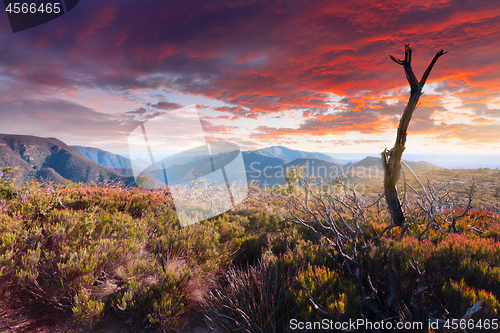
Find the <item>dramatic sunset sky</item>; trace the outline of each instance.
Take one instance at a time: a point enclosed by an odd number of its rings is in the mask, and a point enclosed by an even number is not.
[[[405,42],[413,48],[413,69],[419,79],[436,52],[442,48],[449,53],[439,59],[429,78],[409,129],[406,153],[500,154],[500,4],[499,0],[387,1],[370,0],[338,1],[239,1],[82,0],[72,11],[55,20],[29,30],[13,34],[5,12],[0,13],[0,133],[25,134],[58,138],[69,144],[91,146],[117,152],[126,150],[127,134],[146,120],[182,106],[196,104],[207,139],[233,141],[245,150],[280,145],[303,150],[342,153],[371,152],[377,154],[386,147],[392,147],[399,118],[409,96],[409,89],[403,68],[390,60],[389,54],[403,59]]]

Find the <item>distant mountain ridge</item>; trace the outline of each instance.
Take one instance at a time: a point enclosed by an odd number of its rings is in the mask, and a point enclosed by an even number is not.
[[[352,162],[345,164],[345,168],[353,167],[356,168],[362,167],[367,168],[376,168],[383,171],[382,159],[379,157],[374,157],[368,156],[361,160],[356,162]],[[402,160],[413,170],[428,170],[441,169],[443,168],[429,162],[421,161],[418,162],[414,161],[410,161]]]
[[[97,148],[90,147],[76,146],[71,146],[88,158],[93,161],[109,168],[131,168],[130,160],[124,156],[105,151],[101,149]]]
[[[126,184],[130,184],[134,182],[134,178],[129,176],[125,176],[113,170],[92,161],[83,155],[74,148],[55,138],[43,138],[34,136],[18,135],[0,134],[0,167],[4,167],[8,166],[17,168],[16,178],[22,183],[35,179],[49,179],[59,183],[64,183],[68,181],[88,183],[93,181],[100,182],[107,180],[118,180],[122,181]]]
[[[242,154],[246,165],[250,166],[251,163],[256,162],[252,167],[260,170],[267,166],[276,166],[285,164],[299,158],[317,158],[336,163],[340,163],[339,161],[332,157],[322,153],[308,152],[290,149],[282,146],[274,146],[266,148],[250,151],[243,151]],[[71,146],[91,160],[104,166],[111,168],[130,168],[131,164],[130,159],[122,155],[91,147],[75,146]],[[149,166],[145,164],[142,166],[146,167]]]
[[[282,146],[274,146],[251,151],[252,152],[267,156],[274,157],[282,158],[287,160],[292,161],[299,158],[317,158],[325,160],[331,162],[340,164],[341,162],[330,156],[322,153],[301,151],[299,150],[295,150]]]
[[[283,165],[290,162],[290,160],[281,157],[277,157],[266,155],[261,154],[253,151],[246,152],[241,152],[244,160],[246,170],[251,171],[262,170],[265,168],[278,166]]]
[[[322,153],[309,152],[290,149],[282,146],[275,146],[251,151],[243,151],[242,153],[248,181],[253,179],[263,186],[273,186],[285,183],[286,169],[291,167],[309,165],[305,171],[309,175],[319,176],[325,178],[343,175],[353,175],[355,170],[357,175],[361,173],[370,177],[380,177],[383,173],[381,158],[370,156],[355,162],[344,164],[332,157]],[[75,147],[95,162],[104,163],[125,175],[133,175],[132,171],[123,166],[130,165],[130,160],[124,156],[89,147]],[[180,159],[177,164],[169,167],[169,171],[178,174],[192,170],[195,165],[202,166],[198,162],[187,159]],[[429,162],[421,162],[405,161],[414,170],[426,170],[439,169],[441,168]],[[153,176],[159,180],[163,178],[161,170],[150,171]],[[201,168],[207,173],[211,172],[209,163]],[[147,173],[149,170],[145,168]]]
[[[76,182],[99,182],[112,179],[120,180],[127,184],[132,184],[134,180],[131,160],[124,156],[92,147],[75,146],[71,147],[56,138],[42,138],[33,136],[0,134],[0,167],[13,166],[18,169],[17,178],[23,182],[36,178],[41,179],[51,179],[58,183],[63,183],[69,180]],[[367,170],[370,177],[374,171],[379,177],[382,170],[381,158],[375,157],[367,157],[358,161],[344,164],[332,157],[322,153],[310,152],[295,150],[281,146],[275,146],[251,151],[242,151],[248,181],[255,180],[264,186],[271,186],[285,183],[286,169],[291,167],[307,165],[306,174],[326,178],[350,173],[354,174],[354,170]],[[184,173],[188,172],[201,162],[187,158],[176,161],[169,169],[172,173],[177,174],[180,178],[185,177]],[[440,167],[428,162],[421,162],[405,161],[414,170],[424,170],[441,169]],[[133,163],[148,171],[149,166],[147,162],[138,160]],[[162,179],[159,170],[150,173],[157,179]],[[213,157],[223,161],[230,157],[220,154]],[[201,169],[211,173],[210,162]]]
[[[344,172],[342,164],[332,162],[317,158],[307,158],[301,157],[285,164],[273,167],[269,167],[261,170],[251,170],[247,169],[247,177],[248,181],[254,180],[260,187],[273,187],[277,185],[282,185],[286,183],[286,169],[293,168],[299,166],[307,166],[304,171],[307,176],[318,176],[324,179],[339,176]]]
[[[130,173],[123,169],[131,169],[131,160],[127,157],[97,148],[92,147],[76,146],[71,146],[82,154],[91,160],[101,165],[105,166],[109,168],[124,170],[127,173]],[[144,168],[148,166],[148,163],[138,160],[137,159],[135,164]]]

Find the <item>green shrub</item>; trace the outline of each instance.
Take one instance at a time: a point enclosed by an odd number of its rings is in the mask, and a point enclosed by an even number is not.
[[[76,321],[84,324],[91,325],[95,324],[101,316],[104,310],[104,304],[102,301],[93,299],[91,293],[85,289],[81,289],[79,293],[74,296],[74,306],[72,307],[73,315]]]
[[[358,316],[358,310],[362,297],[358,294],[357,287],[351,279],[343,274],[325,267],[309,265],[308,267],[300,272],[297,277],[298,286],[294,292],[295,299],[301,310],[301,315],[305,318],[312,320],[320,320],[326,317],[315,309],[314,304],[320,307],[329,314],[331,318],[337,321],[343,320],[354,319]]]
[[[421,317],[434,312],[438,318],[448,319],[447,311],[460,318],[474,301],[484,301],[484,307],[474,318],[492,318],[498,315],[500,256],[497,215],[473,209],[457,224],[458,233],[444,234],[436,228],[430,232],[429,241],[418,241],[416,237],[426,223],[411,226],[406,237],[399,239],[400,229],[396,228],[381,237],[377,237],[389,224],[389,215],[374,206],[366,210],[367,223],[359,230],[356,250],[361,267],[359,281],[346,270],[339,252],[326,237],[319,238],[304,226],[288,222],[284,216],[289,207],[274,191],[253,191],[247,200],[235,209],[203,222],[182,228],[179,224],[172,199],[167,191],[154,191],[97,186],[91,187],[70,183],[60,187],[33,182],[17,188],[7,176],[0,180],[0,292],[2,296],[13,297],[27,291],[30,299],[73,312],[74,320],[91,326],[97,325],[113,311],[149,319],[149,324],[170,332],[189,314],[204,309],[213,326],[227,332],[243,331],[284,332],[288,330],[290,319],[321,319],[325,313],[339,320],[360,317],[361,285],[367,292],[371,283],[377,291],[375,299],[363,303],[363,314],[373,321],[389,318],[396,320],[415,320],[411,302],[418,284],[418,275],[408,264],[415,259],[421,271],[425,270],[422,283],[426,288],[416,300]],[[285,192],[285,196],[299,195],[300,191],[296,188]],[[344,253],[352,256],[355,250],[351,248]],[[324,311],[316,310],[311,300]]]
[[[168,266],[158,274],[156,283],[150,285],[141,297],[140,306],[148,313],[148,317],[151,323],[160,325],[163,329],[168,330],[174,329],[181,314],[190,306],[195,302],[200,302],[203,296],[204,290],[196,290],[197,286],[197,281],[190,269],[181,260]]]
[[[483,318],[498,318],[500,311],[500,303],[491,293],[468,286],[463,279],[458,282],[451,280],[442,287],[442,294],[444,298],[446,308],[448,309],[452,318],[461,318],[467,311],[470,308],[478,301],[482,301],[487,311],[483,311]]]
[[[0,199],[9,200],[14,198],[16,194],[17,187],[15,185],[15,178],[13,177],[16,172],[15,168],[9,167],[4,167],[0,169]]]

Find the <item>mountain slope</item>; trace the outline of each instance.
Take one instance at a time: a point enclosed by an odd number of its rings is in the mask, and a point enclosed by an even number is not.
[[[295,150],[281,146],[274,146],[252,151],[251,152],[257,153],[263,155],[272,157],[276,157],[288,160],[288,161],[292,161],[299,158],[316,158],[325,160],[331,162],[340,164],[340,162],[332,157],[322,153],[310,152]]]
[[[82,154],[91,160],[106,167],[111,168],[131,168],[130,160],[123,156],[109,152],[96,148],[91,147],[75,146],[71,146]]]
[[[290,160],[283,158],[279,157],[275,157],[254,152],[250,151],[251,152],[242,152],[243,157],[246,170],[251,171],[263,170],[266,168],[279,166],[290,162]]]
[[[55,138],[44,138],[32,136],[0,134],[0,167],[9,166],[16,167],[17,171],[16,178],[21,182],[26,182],[36,178],[40,179],[44,179],[48,178],[53,180],[57,183],[63,183],[68,180],[75,182],[81,182],[88,183],[92,181],[99,182],[106,180],[116,179],[128,184],[133,183],[133,177],[129,177],[122,175],[117,172],[92,161],[87,158],[74,148]]]
[[[383,170],[382,162],[381,158],[369,156],[359,161],[346,164],[346,168],[350,167],[359,168],[357,167],[372,168],[376,168],[380,170]],[[434,164],[428,162],[422,161],[417,162],[413,161],[408,161],[402,160],[413,170],[427,170],[442,169],[442,168]]]
[[[260,187],[272,187],[276,185],[281,185],[286,183],[286,170],[289,168],[293,168],[297,166],[303,166],[307,164],[307,167],[304,171],[307,176],[318,176],[325,179],[343,174],[343,165],[316,158],[299,158],[288,163],[261,171],[247,171],[247,177],[248,181],[255,180]]]

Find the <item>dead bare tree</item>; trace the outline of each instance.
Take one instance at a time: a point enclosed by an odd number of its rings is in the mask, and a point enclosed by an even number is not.
[[[365,213],[365,199],[357,192],[355,187],[345,182],[345,179],[338,178],[326,180],[318,179],[314,184],[302,173],[303,169],[296,168],[287,170],[287,180],[290,191],[296,191],[291,195],[286,194],[284,198],[290,206],[288,220],[301,225],[309,229],[319,238],[324,237],[328,243],[338,254],[330,253],[331,258],[342,268],[346,269],[347,274],[353,279],[359,289],[362,300],[360,307],[360,313],[363,319],[368,320],[363,311],[367,308],[376,313],[380,320],[387,319],[377,307],[373,308],[372,302],[382,303],[378,297],[378,292],[373,285],[370,276],[363,267],[365,252],[372,246],[362,238],[362,228],[368,223]],[[326,317],[330,317],[329,313],[310,296],[309,300],[314,309]]]
[[[396,141],[394,147],[390,150],[385,149],[381,154],[384,168],[384,192],[389,210],[390,211],[393,225],[400,226],[404,223],[405,218],[398,195],[396,185],[400,176],[402,168],[401,159],[405,146],[408,126],[413,113],[417,106],[419,99],[422,94],[422,89],[435,63],[443,54],[448,53],[441,50],[437,53],[430,64],[419,82],[415,76],[411,67],[411,56],[412,50],[407,43],[405,46],[405,60],[398,59],[391,55],[390,58],[398,64],[403,66],[405,71],[406,76],[411,88],[409,100],[400,119],[400,123],[398,128]]]
[[[414,199],[412,204],[407,203],[406,210],[406,217],[408,221],[412,220],[417,221],[418,216],[425,217],[425,229],[416,236],[419,241],[428,238],[431,230],[433,229],[439,232],[443,236],[432,240],[437,241],[445,236],[449,232],[458,232],[457,222],[466,217],[469,212],[473,207],[473,201],[477,186],[474,177],[466,181],[460,180],[454,180],[458,174],[458,172],[449,180],[434,180],[426,176],[426,182],[422,182],[411,168],[403,161],[404,170],[406,169],[413,177],[419,186],[414,187],[405,181],[405,187],[409,189],[409,193]],[[472,227],[476,233],[482,233],[482,230]]]
[[[342,259],[342,266],[345,266],[349,274],[359,279],[362,266],[361,256],[358,252],[359,248],[366,249],[365,243],[360,245],[361,229],[367,222],[363,207],[364,198],[359,195],[354,187],[345,183],[341,179],[319,180],[313,186],[305,176],[297,179],[301,191],[295,195],[289,196],[287,200],[291,206],[289,220],[307,227],[318,237],[326,236],[325,238],[330,245],[337,250]]]

